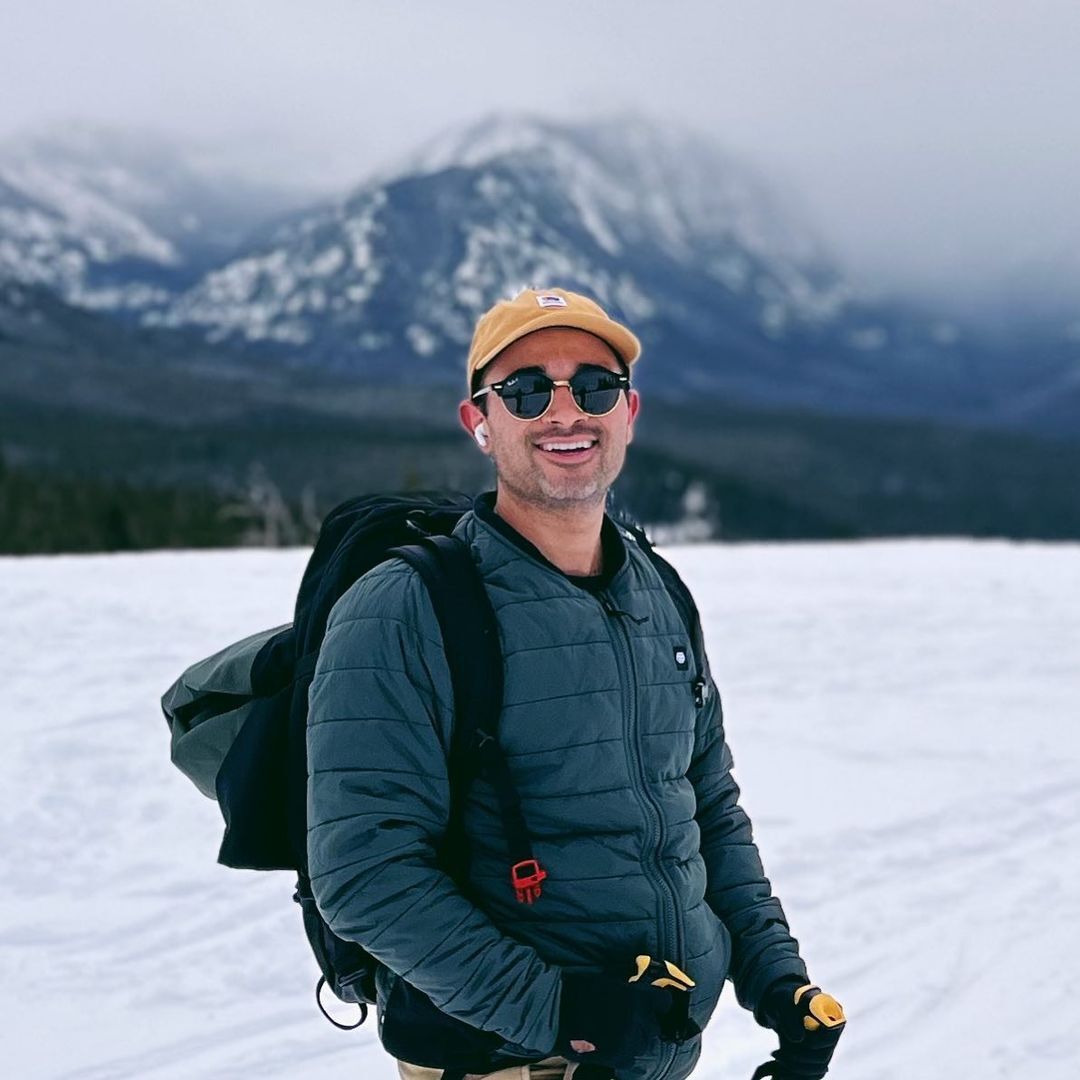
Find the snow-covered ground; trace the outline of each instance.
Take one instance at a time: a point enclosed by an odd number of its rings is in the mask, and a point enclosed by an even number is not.
[[[875,1080],[1073,1080],[1080,1060],[1080,658],[1080,547],[955,541],[680,548],[670,552],[699,596],[744,795],[764,856],[815,978],[844,1001],[851,1022],[830,1076]],[[342,1034],[320,1018],[311,996],[315,975],[286,876],[229,871],[214,864],[220,830],[217,809],[172,768],[157,697],[188,662],[255,629],[287,621],[306,551],[0,559],[0,781],[3,884],[0,888],[0,1024],[4,1075],[17,1078],[394,1077],[371,1029]],[[701,1080],[745,1080],[773,1044],[727,994],[706,1036]]]

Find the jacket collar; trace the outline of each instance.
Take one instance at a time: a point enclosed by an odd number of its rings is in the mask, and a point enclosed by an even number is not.
[[[578,585],[593,591],[607,587],[626,561],[627,556],[625,543],[618,527],[606,513],[601,528],[601,537],[603,568],[601,574],[589,577],[568,575],[544,556],[539,549],[494,511],[496,491],[487,491],[475,497],[473,505],[474,514],[480,521],[494,530],[513,544],[526,555]]]

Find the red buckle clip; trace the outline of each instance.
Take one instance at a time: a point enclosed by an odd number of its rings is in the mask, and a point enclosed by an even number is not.
[[[540,865],[536,859],[527,859],[519,862],[512,867],[511,872],[512,884],[515,890],[516,898],[519,903],[531,904],[541,896],[541,890],[540,883],[547,877],[547,873]]]

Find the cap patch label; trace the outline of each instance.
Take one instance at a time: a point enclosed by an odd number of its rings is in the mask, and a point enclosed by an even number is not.
[[[564,308],[568,306],[565,298],[554,294],[541,294],[536,296],[536,301],[541,308],[551,308],[560,307]]]

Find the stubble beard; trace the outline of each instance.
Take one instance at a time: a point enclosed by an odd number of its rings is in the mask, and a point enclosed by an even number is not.
[[[571,474],[553,479],[540,469],[515,471],[500,467],[500,454],[493,455],[497,481],[520,501],[550,511],[565,511],[605,504],[610,488],[621,471],[625,457],[625,450],[620,460],[608,460],[609,445],[601,443],[602,456],[591,476],[578,478]]]

